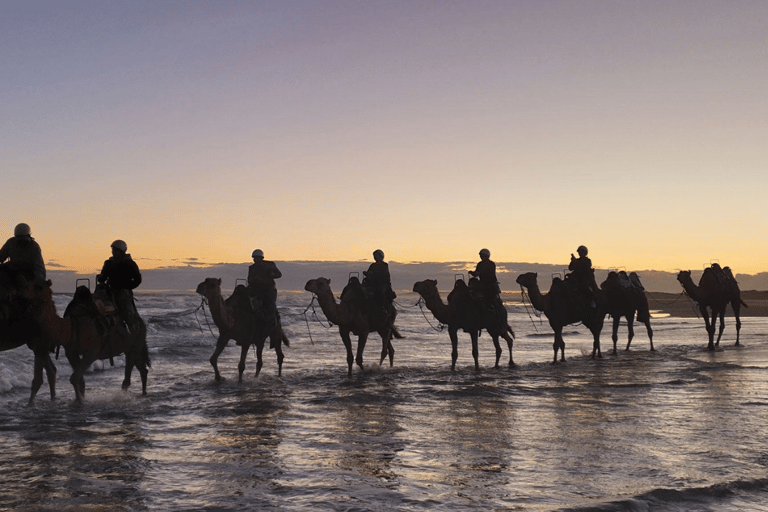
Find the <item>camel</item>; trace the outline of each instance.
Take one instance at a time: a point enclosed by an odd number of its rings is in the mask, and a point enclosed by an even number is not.
[[[498,368],[502,351],[499,341],[499,337],[504,338],[507,342],[509,350],[509,367],[514,365],[512,349],[515,334],[507,322],[507,312],[504,307],[498,313],[485,310],[481,311],[470,295],[469,289],[463,280],[456,281],[454,289],[449,296],[449,301],[447,305],[441,299],[436,280],[429,279],[414,283],[413,291],[419,294],[424,300],[427,307],[439,322],[448,326],[448,331],[452,346],[452,364],[451,369],[455,370],[456,361],[458,356],[458,330],[461,329],[470,334],[472,346],[472,353],[475,364],[475,370],[479,369],[478,354],[478,339],[481,329],[485,328],[493,340],[496,351],[496,360],[495,367]]]
[[[637,321],[645,324],[650,343],[650,351],[655,351],[653,344],[653,333],[650,323],[650,313],[648,301],[638,276],[633,271],[628,277],[625,271],[619,272],[610,272],[607,278],[600,286],[604,293],[605,305],[608,313],[613,319],[612,337],[613,345],[613,354],[617,354],[618,328],[622,317],[626,318],[628,330],[628,340],[625,351],[629,351],[634,334],[634,325],[635,314],[637,314]]]
[[[687,295],[696,302],[704,320],[709,339],[707,349],[713,350],[718,346],[725,327],[724,319],[726,307],[730,303],[735,316],[736,326],[736,338],[735,347],[740,345],[739,337],[741,325],[740,316],[740,306],[748,307],[741,299],[738,285],[728,266],[721,269],[717,263],[704,270],[698,286],[693,282],[690,270],[678,272],[677,278]],[[720,320],[719,330],[716,343],[714,337],[717,316]],[[708,312],[711,311],[711,320]]]
[[[527,290],[532,304],[535,309],[544,312],[554,332],[554,358],[553,363],[557,363],[558,349],[561,353],[561,361],[565,362],[564,349],[565,345],[562,335],[562,330],[565,325],[581,322],[593,333],[593,345],[592,358],[601,358],[600,341],[600,333],[604,324],[605,311],[599,300],[595,307],[573,299],[573,292],[568,290],[569,283],[558,278],[554,278],[550,290],[546,295],[542,295],[538,286],[536,273],[531,272],[519,275],[515,281]]]
[[[50,356],[51,348],[44,340],[40,328],[28,312],[28,307],[31,303],[31,287],[32,283],[19,287],[12,285],[10,281],[11,277],[4,269],[0,278],[0,351],[7,351],[25,345],[34,352],[34,371],[29,402],[31,406],[43,382],[43,371],[45,370],[49,384],[51,400],[55,399],[56,368]]]
[[[278,376],[282,376],[282,366],[284,358],[281,343],[290,346],[289,341],[283,331],[279,322],[271,326],[258,323],[250,302],[246,287],[242,285],[237,285],[232,295],[225,300],[221,293],[221,278],[207,278],[198,285],[196,292],[204,297],[209,305],[214,322],[219,330],[219,334],[215,350],[211,357],[210,362],[214,369],[216,382],[223,380],[218,368],[217,360],[231,339],[235,340],[237,345],[241,345],[241,355],[238,367],[238,382],[242,383],[248,349],[253,345],[256,347],[257,365],[255,376],[259,375],[263,365],[263,350],[266,338],[270,337],[270,346],[274,348],[277,354],[278,370]]]
[[[382,340],[380,366],[388,355],[391,368],[393,365],[394,349],[391,342],[392,337],[401,337],[394,325],[397,310],[393,308],[379,314],[376,307],[367,307],[367,301],[362,286],[356,277],[352,277],[342,293],[341,299],[338,303],[330,287],[330,279],[321,277],[307,281],[304,289],[315,295],[326,318],[332,323],[338,325],[339,333],[347,351],[348,376],[352,375],[353,362],[363,369],[363,352],[370,332],[378,332]],[[357,355],[353,357],[350,333],[358,336]]]
[[[146,395],[148,369],[151,365],[146,340],[146,324],[140,319],[138,332],[131,333],[114,313],[108,317],[102,316],[96,311],[91,294],[87,287],[81,286],[76,289],[75,296],[68,306],[63,318],[58,315],[52,296],[51,280],[47,280],[44,284],[35,286],[32,313],[42,332],[42,337],[55,347],[64,347],[66,356],[73,370],[70,381],[74,388],[77,402],[83,402],[85,387],[84,373],[96,359],[109,359],[111,363],[114,356],[125,354],[125,374],[122,386],[123,391],[130,387],[132,370],[135,366],[140,374],[142,382],[142,394]]]

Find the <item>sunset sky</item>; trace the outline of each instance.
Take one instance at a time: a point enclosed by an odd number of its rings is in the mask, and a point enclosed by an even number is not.
[[[247,262],[257,246],[272,260],[368,260],[378,247],[393,261],[476,261],[479,248],[488,247],[497,262],[565,263],[580,243],[588,246],[595,267],[669,270],[700,267],[714,259],[744,274],[768,270],[768,1],[354,1],[62,2],[11,1],[0,3],[0,160],[3,188],[1,238],[11,237],[15,223],[29,222],[49,267],[94,272],[109,255],[111,240],[122,237],[142,268],[175,265]]]

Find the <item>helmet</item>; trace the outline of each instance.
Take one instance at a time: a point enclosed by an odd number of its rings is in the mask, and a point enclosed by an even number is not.
[[[264,258],[264,254],[262,250],[258,249],[255,249],[252,253],[252,258],[258,258],[262,259]]]
[[[373,256],[375,261],[383,261],[385,255],[384,254],[382,250],[378,249],[373,252]]]
[[[20,223],[15,226],[14,233],[14,237],[27,237],[31,236],[31,230],[29,225],[25,223]]]
[[[588,250],[586,246],[582,245],[577,248],[577,253],[581,255],[582,254],[586,256],[588,254]]]
[[[490,252],[488,249],[484,248],[480,250],[479,254],[481,257],[482,258],[489,258],[491,253]]]
[[[110,247],[114,249],[116,249],[124,253],[127,252],[127,245],[125,241],[119,239],[114,241],[113,241]]]

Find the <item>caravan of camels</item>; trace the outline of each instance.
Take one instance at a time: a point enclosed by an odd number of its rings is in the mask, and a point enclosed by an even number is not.
[[[56,369],[51,356],[62,348],[74,371],[70,379],[77,401],[83,400],[85,389],[84,373],[95,360],[110,360],[119,355],[125,355],[124,389],[130,385],[132,369],[136,368],[141,376],[143,395],[147,392],[147,376],[150,365],[144,321],[131,328],[118,317],[108,296],[99,296],[83,286],[78,287],[63,316],[57,312],[52,297],[51,280],[20,281],[3,270],[0,274],[0,352],[25,345],[34,352],[34,373],[29,402],[33,404],[46,372],[52,400],[55,396]],[[598,286],[593,281],[586,284],[569,274],[564,278],[554,277],[547,292],[541,292],[535,272],[517,275],[524,302],[545,315],[554,334],[554,363],[565,361],[564,326],[582,323],[593,335],[592,358],[601,357],[600,336],[607,314],[612,318],[613,354],[617,352],[618,330],[621,317],[625,318],[628,328],[627,351],[634,337],[633,320],[645,324],[651,351],[655,350],[647,296],[637,274],[622,272],[609,272],[607,279]],[[446,326],[451,343],[451,370],[456,369],[459,331],[469,334],[475,367],[479,370],[478,339],[483,329],[492,338],[498,368],[503,351],[498,339],[505,339],[509,353],[508,365],[513,366],[514,332],[507,319],[507,310],[499,297],[497,283],[483,283],[482,260],[468,282],[457,278],[446,302],[441,297],[435,279],[417,281],[412,287],[420,301],[440,324]],[[311,279],[305,285],[331,325],[336,325],[346,350],[348,375],[352,375],[354,363],[363,369],[363,354],[369,334],[376,332],[381,339],[380,366],[388,357],[390,367],[394,364],[394,339],[402,338],[395,324],[394,293],[381,295],[382,288],[372,287],[368,281],[374,272],[370,268],[363,282],[352,276],[337,300],[328,278]],[[272,317],[254,314],[254,303],[246,286],[238,284],[231,296],[224,298],[221,292],[221,279],[207,278],[196,287],[219,332],[215,350],[210,359],[217,382],[222,379],[217,364],[218,357],[232,339],[242,348],[237,372],[242,381],[248,349],[253,346],[257,357],[256,376],[261,370],[263,349],[268,338],[277,356],[278,376],[282,374],[283,356],[282,345],[290,345],[277,313]],[[709,349],[714,350],[723,335],[725,310],[730,303],[736,322],[736,346],[739,342],[741,300],[739,288],[729,268],[714,264],[705,270],[698,284],[693,283],[690,271],[681,271],[677,277],[686,295],[695,302],[705,321]],[[357,337],[356,354],[353,350],[352,335]],[[720,319],[717,338],[715,323]]]

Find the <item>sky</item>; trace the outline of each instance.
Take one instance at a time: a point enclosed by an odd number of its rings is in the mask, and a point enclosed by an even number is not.
[[[479,248],[488,247],[495,261],[565,264],[579,245],[586,245],[595,267],[666,270],[698,268],[715,260],[742,273],[768,272],[768,168],[768,2],[758,1],[399,1],[182,1],[32,1],[0,2],[0,172],[4,189],[0,233],[10,237],[17,222],[29,223],[49,268],[96,273],[110,253],[111,240],[122,238],[141,268],[247,262],[256,247],[272,260],[366,261],[380,247],[389,261],[477,261]]]

